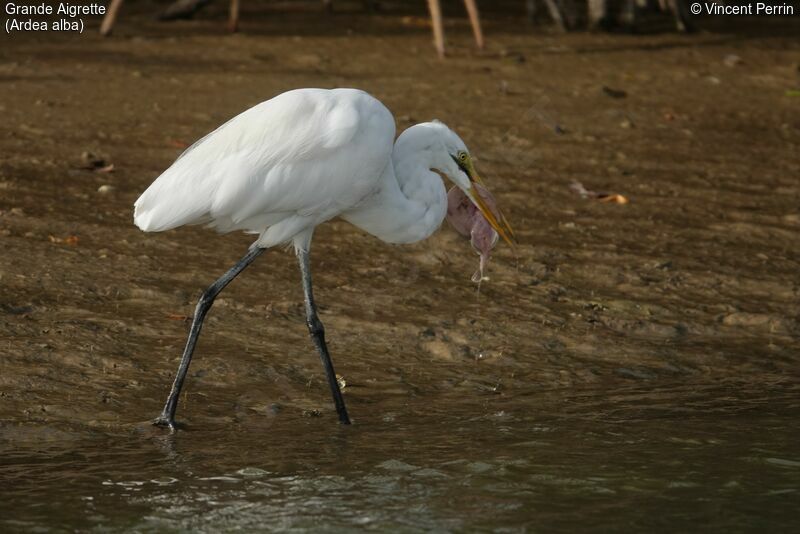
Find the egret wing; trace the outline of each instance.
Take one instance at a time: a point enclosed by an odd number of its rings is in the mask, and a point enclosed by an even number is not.
[[[373,191],[383,169],[390,161],[395,129],[393,117],[381,103],[366,93],[350,89],[302,89],[285,93],[252,108],[235,117],[190,147],[142,195],[135,204],[135,223],[146,232],[166,230],[186,224],[208,223],[223,232],[239,229],[262,233],[270,226],[292,221],[286,231],[297,226],[318,224],[355,205]],[[286,232],[276,233],[276,239]]]

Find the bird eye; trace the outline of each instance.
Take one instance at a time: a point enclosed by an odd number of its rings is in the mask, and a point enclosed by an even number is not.
[[[466,162],[467,158],[467,153],[462,151],[462,152],[459,153],[458,157],[460,162]]]

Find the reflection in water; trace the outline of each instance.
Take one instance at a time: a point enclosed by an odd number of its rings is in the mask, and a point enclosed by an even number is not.
[[[577,528],[682,530],[702,527],[748,529],[768,527],[787,531],[798,526],[797,507],[800,502],[800,457],[796,444],[796,415],[800,397],[796,386],[773,386],[767,391],[683,385],[669,390],[578,391],[541,393],[512,398],[444,399],[439,409],[418,400],[388,399],[382,403],[382,413],[347,428],[324,419],[286,415],[255,418],[230,426],[195,425],[172,436],[146,425],[91,439],[67,431],[43,430],[30,441],[3,441],[1,524],[4,530],[28,530],[34,527],[77,529],[200,530],[271,528],[315,531],[354,528],[421,530],[495,529],[501,531],[532,529],[572,531]]]

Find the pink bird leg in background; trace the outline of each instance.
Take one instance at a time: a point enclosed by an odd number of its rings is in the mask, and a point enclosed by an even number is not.
[[[448,202],[447,219],[456,231],[463,236],[469,237],[473,247],[480,256],[479,268],[472,277],[472,281],[478,283],[489,278],[485,276],[485,270],[492,250],[497,243],[499,237],[497,233],[477,208],[460,188],[454,187],[448,191]],[[493,196],[482,186],[475,184],[476,189],[491,211],[498,217],[499,216]]]

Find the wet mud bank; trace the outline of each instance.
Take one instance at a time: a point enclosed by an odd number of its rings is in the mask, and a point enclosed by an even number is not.
[[[798,45],[797,39],[726,34],[627,36],[534,34],[514,21],[487,19],[488,51],[474,53],[462,21],[449,30],[452,57],[440,63],[431,52],[426,28],[391,32],[392,17],[338,14],[335,26],[310,16],[311,34],[299,14],[248,22],[245,34],[223,35],[210,18],[173,25],[170,32],[135,11],[113,38],[28,35],[6,40],[0,52],[0,375],[0,442],[21,467],[58,460],[73,447],[88,458],[108,448],[105,465],[147,464],[116,440],[162,443],[145,423],[159,412],[178,361],[199,292],[240,257],[252,239],[192,227],[148,236],[132,225],[132,202],[183,148],[241,110],[292,87],[356,86],[373,93],[395,113],[399,129],[436,117],[461,134],[520,241],[517,251],[498,245],[480,289],[469,280],[479,261],[467,242],[446,226],[427,242],[401,247],[383,244],[341,221],[317,229],[312,254],[316,293],[332,354],[356,428],[368,424],[388,444],[400,439],[393,431],[420,432],[441,425],[431,438],[445,449],[441,465],[425,461],[438,453],[429,443],[406,458],[385,458],[362,437],[346,438],[368,458],[414,465],[361,469],[358,481],[330,467],[313,484],[380,485],[371,477],[430,468],[433,479],[472,469],[481,489],[493,486],[480,472],[481,448],[466,446],[468,429],[492,431],[485,445],[501,450],[487,469],[540,470],[506,463],[549,422],[563,431],[548,447],[575,441],[582,427],[596,433],[584,451],[599,461],[607,421],[631,422],[643,438],[659,428],[646,422],[663,418],[676,440],[692,440],[675,423],[690,412],[698,430],[713,418],[751,414],[750,429],[765,423],[754,414],[768,415],[775,431],[797,407],[800,354],[800,146]],[[209,467],[222,449],[249,448],[228,432],[237,429],[267,435],[276,427],[289,442],[322,443],[321,426],[337,430],[321,367],[305,330],[299,275],[291,252],[269,250],[220,296],[207,320],[177,417],[210,441],[187,462],[222,476],[259,463],[254,457]],[[783,469],[779,490],[796,487],[796,457],[751,452],[771,448],[786,453],[790,438],[767,445],[752,442],[736,454]],[[569,186],[574,180],[591,189],[625,195],[626,205],[581,198]],[[465,525],[441,510],[422,515],[417,527],[454,528]],[[406,473],[399,478],[409,502],[419,503],[425,493]],[[566,481],[561,472],[519,482],[537,488]],[[122,468],[112,483],[139,480]],[[604,492],[585,472],[581,487]],[[291,465],[270,464],[270,473],[292,472]],[[462,457],[445,443],[451,438],[465,447]],[[292,492],[286,481],[273,481],[275,491]],[[294,466],[315,461],[297,451]],[[152,511],[158,492],[139,504]],[[396,526],[388,516],[375,519],[377,525]],[[736,423],[719,431],[733,440]]]

